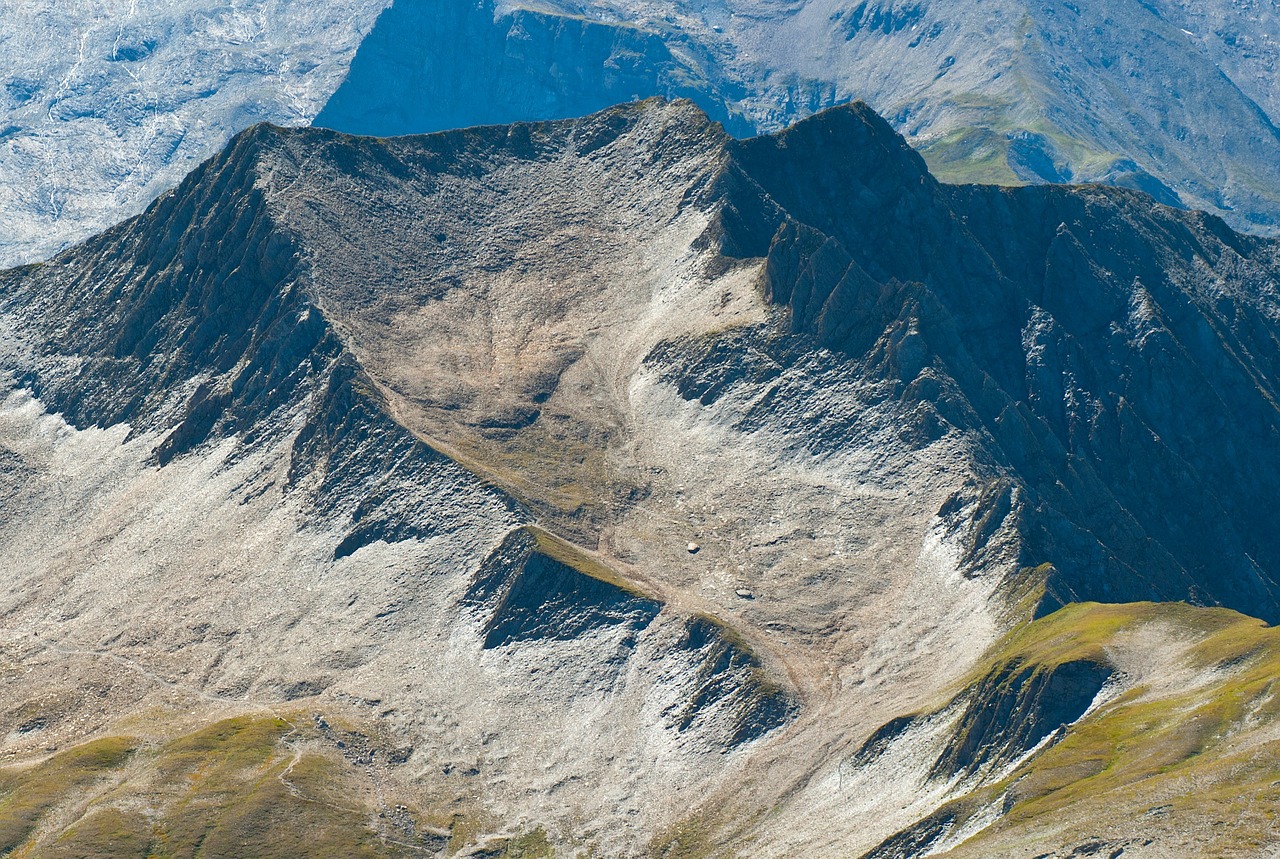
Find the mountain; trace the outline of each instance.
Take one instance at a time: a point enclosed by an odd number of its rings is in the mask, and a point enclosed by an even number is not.
[[[1220,0],[1089,0],[1062,6],[1017,0],[975,3],[737,0],[713,3],[551,0],[530,5],[420,0],[353,0],[273,0],[244,7],[190,0],[128,4],[26,2],[5,7],[0,54],[15,59],[0,72],[0,214],[0,266],[38,261],[140,210],[238,132],[257,122],[319,125],[372,135],[425,132],[471,125],[578,116],[623,101],[655,95],[692,98],[737,137],[774,131],[826,107],[858,99],[870,103],[922,151],[936,176],[962,182],[1099,182],[1144,190],[1162,200],[1217,212],[1237,228],[1265,234],[1277,230],[1277,97],[1273,83],[1280,56],[1280,19],[1267,3]]]
[[[337,87],[357,46],[385,4],[363,0],[268,0],[247,5],[181,0],[131,0],[126,4],[93,0],[72,5],[44,0],[3,4],[0,35],[0,151],[0,266],[40,260],[140,211],[240,131],[259,121],[305,125]]]
[[[379,139],[256,125],[140,215],[47,262],[0,273],[2,639],[0,849],[48,857],[108,850],[216,855],[310,844],[316,855],[925,855],[1157,855],[1212,851],[1261,856],[1274,840],[1274,634],[1278,605],[1275,507],[1280,245],[1121,188],[943,186],[892,128],[863,104],[832,109],[775,135],[737,141],[688,101],[641,100],[578,119]]]
[[[363,134],[424,132],[475,124],[566,117],[636,96],[690,96],[737,135],[773,131],[829,106],[862,99],[893,121],[944,180],[1003,184],[1097,182],[1143,190],[1163,201],[1216,212],[1239,228],[1274,234],[1280,221],[1280,118],[1273,80],[1280,49],[1280,21],[1266,3],[1087,0],[1066,5],[1018,0],[947,2],[924,0],[737,0],[706,3],[598,0],[588,3],[444,5],[426,0],[395,0],[363,43],[346,78],[315,121],[320,125]]]

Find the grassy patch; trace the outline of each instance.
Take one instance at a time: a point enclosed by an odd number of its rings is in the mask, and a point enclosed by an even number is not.
[[[152,855],[153,830],[149,821],[141,813],[124,811],[114,808],[105,808],[91,813],[69,829],[52,845],[41,853],[51,859],[149,859]]]
[[[23,769],[10,768],[0,772],[0,856],[21,847],[46,813],[88,791],[92,784],[110,776],[126,762],[136,747],[136,741],[130,738],[111,737],[90,742],[58,754],[34,766]]]
[[[1018,179],[1008,164],[1007,157],[1008,144],[1004,137],[988,129],[971,127],[955,129],[939,139],[924,144],[919,150],[930,171],[939,181],[955,184],[976,184],[1021,185],[1026,183]]]
[[[277,859],[376,859],[405,855],[403,848],[370,826],[377,812],[364,801],[366,775],[323,744],[307,719],[288,720],[270,716],[247,716],[224,720],[165,742],[145,744],[130,738],[110,737],[89,742],[31,766],[0,769],[0,856],[19,849],[24,857],[58,859]]]
[[[655,859],[703,859],[712,855],[715,846],[709,836],[706,825],[699,818],[691,818],[683,821],[656,839],[651,846],[651,856]]]
[[[1205,832],[1204,848],[1211,853],[1219,835],[1235,843],[1262,843],[1275,828],[1276,802],[1280,797],[1280,742],[1269,739],[1280,709],[1280,631],[1232,611],[1175,604],[1138,603],[1123,605],[1073,604],[1012,632],[996,646],[967,682],[972,683],[995,667],[1015,660],[1046,668],[1080,659],[1112,663],[1125,648],[1153,648],[1152,684],[1138,684],[1071,727],[1059,742],[1028,760],[1002,782],[978,792],[989,800],[1008,790],[1007,812],[997,824],[964,846],[963,855],[983,855],[984,846],[1008,838],[1019,844],[1027,832],[1058,832],[1061,821],[1135,820],[1151,806],[1166,809],[1167,822],[1145,824]],[[1237,821],[1230,831],[1204,825],[1215,820]],[[1167,686],[1158,671],[1173,675]],[[980,808],[978,793],[968,805]]]
[[[1104,150],[1065,133],[1041,116],[1023,114],[1007,103],[976,103],[969,106],[976,116],[973,124],[954,129],[941,137],[921,144],[918,149],[933,175],[941,181],[953,184],[987,184],[1017,186],[1029,184],[1017,176],[1009,165],[1009,134],[1024,132],[1040,135],[1051,143],[1058,156],[1070,165],[1075,176],[1090,176],[1102,173],[1122,156],[1118,153]]]
[[[294,857],[349,857],[353,859],[372,859],[397,853],[386,848],[367,824],[364,810],[328,804],[308,796],[309,781],[318,779],[324,788],[343,777],[338,767],[328,760],[303,757],[290,769],[287,761],[282,761],[246,785],[233,803],[212,805],[213,814],[206,814],[200,837],[193,842],[171,837],[168,855],[204,859],[238,859],[250,855],[257,859],[290,859]],[[167,832],[176,837],[172,824],[178,822],[171,817]]]
[[[544,829],[538,828],[530,832],[517,837],[509,842],[503,855],[504,859],[552,859],[554,854],[546,833]]]
[[[640,586],[624,577],[592,556],[570,543],[536,526],[523,526],[524,531],[534,538],[537,552],[590,578],[603,582],[640,598],[657,601],[657,598],[643,590]]]

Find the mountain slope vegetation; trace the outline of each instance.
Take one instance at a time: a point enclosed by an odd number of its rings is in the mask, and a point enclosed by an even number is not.
[[[108,830],[149,851],[185,820],[173,748],[234,718],[271,734],[226,778],[271,789],[253,836],[287,845],[294,800],[355,792],[314,819],[355,851],[395,853],[402,838],[381,813],[432,834],[426,854],[915,855],[975,845],[1065,852],[1141,829],[1151,843],[1123,842],[1134,856],[1229,843],[1212,829],[1216,805],[1165,799],[1183,784],[1237,785],[1249,795],[1246,833],[1263,852],[1272,706],[1270,631],[1227,610],[1279,615],[1275,507],[1280,246],[1123,188],[944,186],[889,125],[863,104],[832,109],[778,134],[737,141],[691,102],[649,99],[579,118],[386,139],[256,125],[142,214],[47,262],[1,273],[0,554],[6,784],[48,784],[74,772],[91,803],[14,788],[0,805],[16,849],[34,854]],[[191,772],[222,772],[223,752],[194,738]],[[294,760],[319,780],[293,794],[274,773]],[[222,793],[200,799],[211,833],[232,820]],[[1144,763],[1151,742],[1170,753],[1153,773]],[[1099,805],[1112,791],[1145,805]]]

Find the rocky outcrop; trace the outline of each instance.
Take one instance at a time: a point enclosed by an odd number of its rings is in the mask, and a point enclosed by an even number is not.
[[[482,564],[461,604],[480,615],[484,649],[544,641],[569,640],[600,634],[618,636],[616,664],[619,671],[632,659],[659,657],[663,678],[680,692],[677,700],[663,708],[662,721],[680,735],[709,736],[730,749],[757,740],[791,722],[799,712],[799,700],[745,639],[721,622],[706,615],[686,618],[664,630],[652,630],[665,604],[585,552],[538,528],[526,527],[512,531]]]
[[[951,187],[936,184],[918,157],[866,108],[832,110],[781,135],[736,143],[735,157],[758,190],[745,183],[729,205],[726,246],[736,253],[759,253],[766,230],[739,217],[763,190],[781,209],[767,253],[767,293],[790,310],[791,330],[855,357],[868,377],[893,381],[904,400],[926,404],[924,437],[954,429],[981,433],[998,468],[1023,487],[1024,565],[1055,563],[1044,610],[1075,600],[1192,599],[1280,618],[1280,548],[1266,494],[1280,474],[1280,462],[1269,454],[1280,428],[1274,388],[1277,249],[1271,242],[1235,234],[1214,217],[1171,211],[1134,192],[1102,189]],[[841,149],[856,140],[856,158]]]
[[[696,679],[692,698],[680,706],[670,708],[664,715],[678,731],[686,731],[704,721],[720,720],[729,745],[734,746],[757,739],[787,723],[798,713],[799,703],[793,694],[772,677],[759,657],[748,643],[720,622],[710,617],[695,617],[687,622],[679,647],[696,660]]]
[[[921,856],[944,848],[938,846],[949,837],[954,844],[966,821],[982,818],[983,803],[1005,803],[1003,795],[988,793],[989,786],[1006,783],[1010,775],[1066,737],[1072,727],[1103,701],[1107,684],[1118,681],[1116,667],[1099,659],[1083,658],[1060,662],[1037,663],[1017,656],[994,665],[938,711],[896,717],[875,730],[847,760],[848,769],[873,779],[878,770],[895,768],[906,755],[924,764],[913,775],[919,796],[935,798],[921,810],[922,816],[888,837],[864,855],[869,859]]]
[[[1024,756],[1061,736],[1061,731],[1084,715],[1114,672],[1109,665],[1079,660],[1052,666],[1029,666],[1011,663],[1000,666],[976,685],[945,749],[934,765],[931,776],[945,778],[990,774],[1017,762]]]
[[[385,404],[350,353],[344,353],[329,373],[322,388],[316,392],[304,423],[292,440],[287,487],[302,492],[310,499],[314,521],[338,523],[347,533],[333,549],[333,559],[340,560],[377,541],[390,544],[408,540],[426,540],[443,534],[467,531],[474,519],[490,517],[500,509],[510,521],[523,521],[530,516],[514,499],[492,486],[478,486],[471,492],[441,495],[440,489],[458,483],[471,483],[470,476],[453,461],[414,436],[387,414]]]
[[[277,132],[262,125],[192,173],[180,187],[157,202],[148,213],[98,237],[75,254],[75,265],[67,261],[21,269],[5,276],[3,305],[12,312],[21,312],[29,331],[42,342],[46,363],[26,370],[22,379],[77,427],[129,423],[136,433],[173,425],[155,454],[162,465],[213,435],[267,429],[261,419],[302,396],[304,383],[315,380],[336,357],[341,349],[308,299],[295,244],[270,216],[258,183],[258,158]]]
[[[511,533],[480,568],[462,603],[487,612],[483,627],[485,649],[523,641],[542,639],[569,639],[588,634],[600,626],[620,626],[637,634],[651,624],[663,607],[661,603],[640,593],[614,573],[557,538],[538,529],[523,528]]]

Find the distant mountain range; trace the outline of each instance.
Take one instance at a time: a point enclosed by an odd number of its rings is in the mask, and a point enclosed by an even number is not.
[[[736,135],[772,131],[830,105],[861,98],[892,121],[945,181],[1103,183],[1145,190],[1161,202],[1213,210],[1239,228],[1273,232],[1280,226],[1280,89],[1275,83],[1280,51],[1280,12],[1268,3],[1092,0],[1077,3],[957,0],[845,0],[638,3],[626,0],[494,7],[491,3],[450,5],[424,0],[396,0],[364,43],[345,82],[321,113],[316,123],[360,134],[422,132],[481,123],[578,115],[626,99],[654,94],[691,97]]]
[[[831,105],[862,98],[891,120],[945,181],[1099,182],[1145,190],[1161,201],[1214,211],[1238,228],[1269,233],[1280,223],[1277,65],[1280,61],[1280,12],[1261,0],[1081,0],[1077,2],[878,0],[863,2],[757,0],[704,3],[599,0],[585,4],[551,1],[525,6],[446,0],[396,0],[366,41],[383,0],[274,0],[245,8],[138,0],[123,12],[103,4],[26,3],[5,8],[0,53],[16,60],[0,71],[0,265],[37,260],[138,210],[238,131],[257,121],[322,125],[368,134],[416,133],[477,124],[574,116],[647,95],[689,96],[737,136],[771,131]]]

